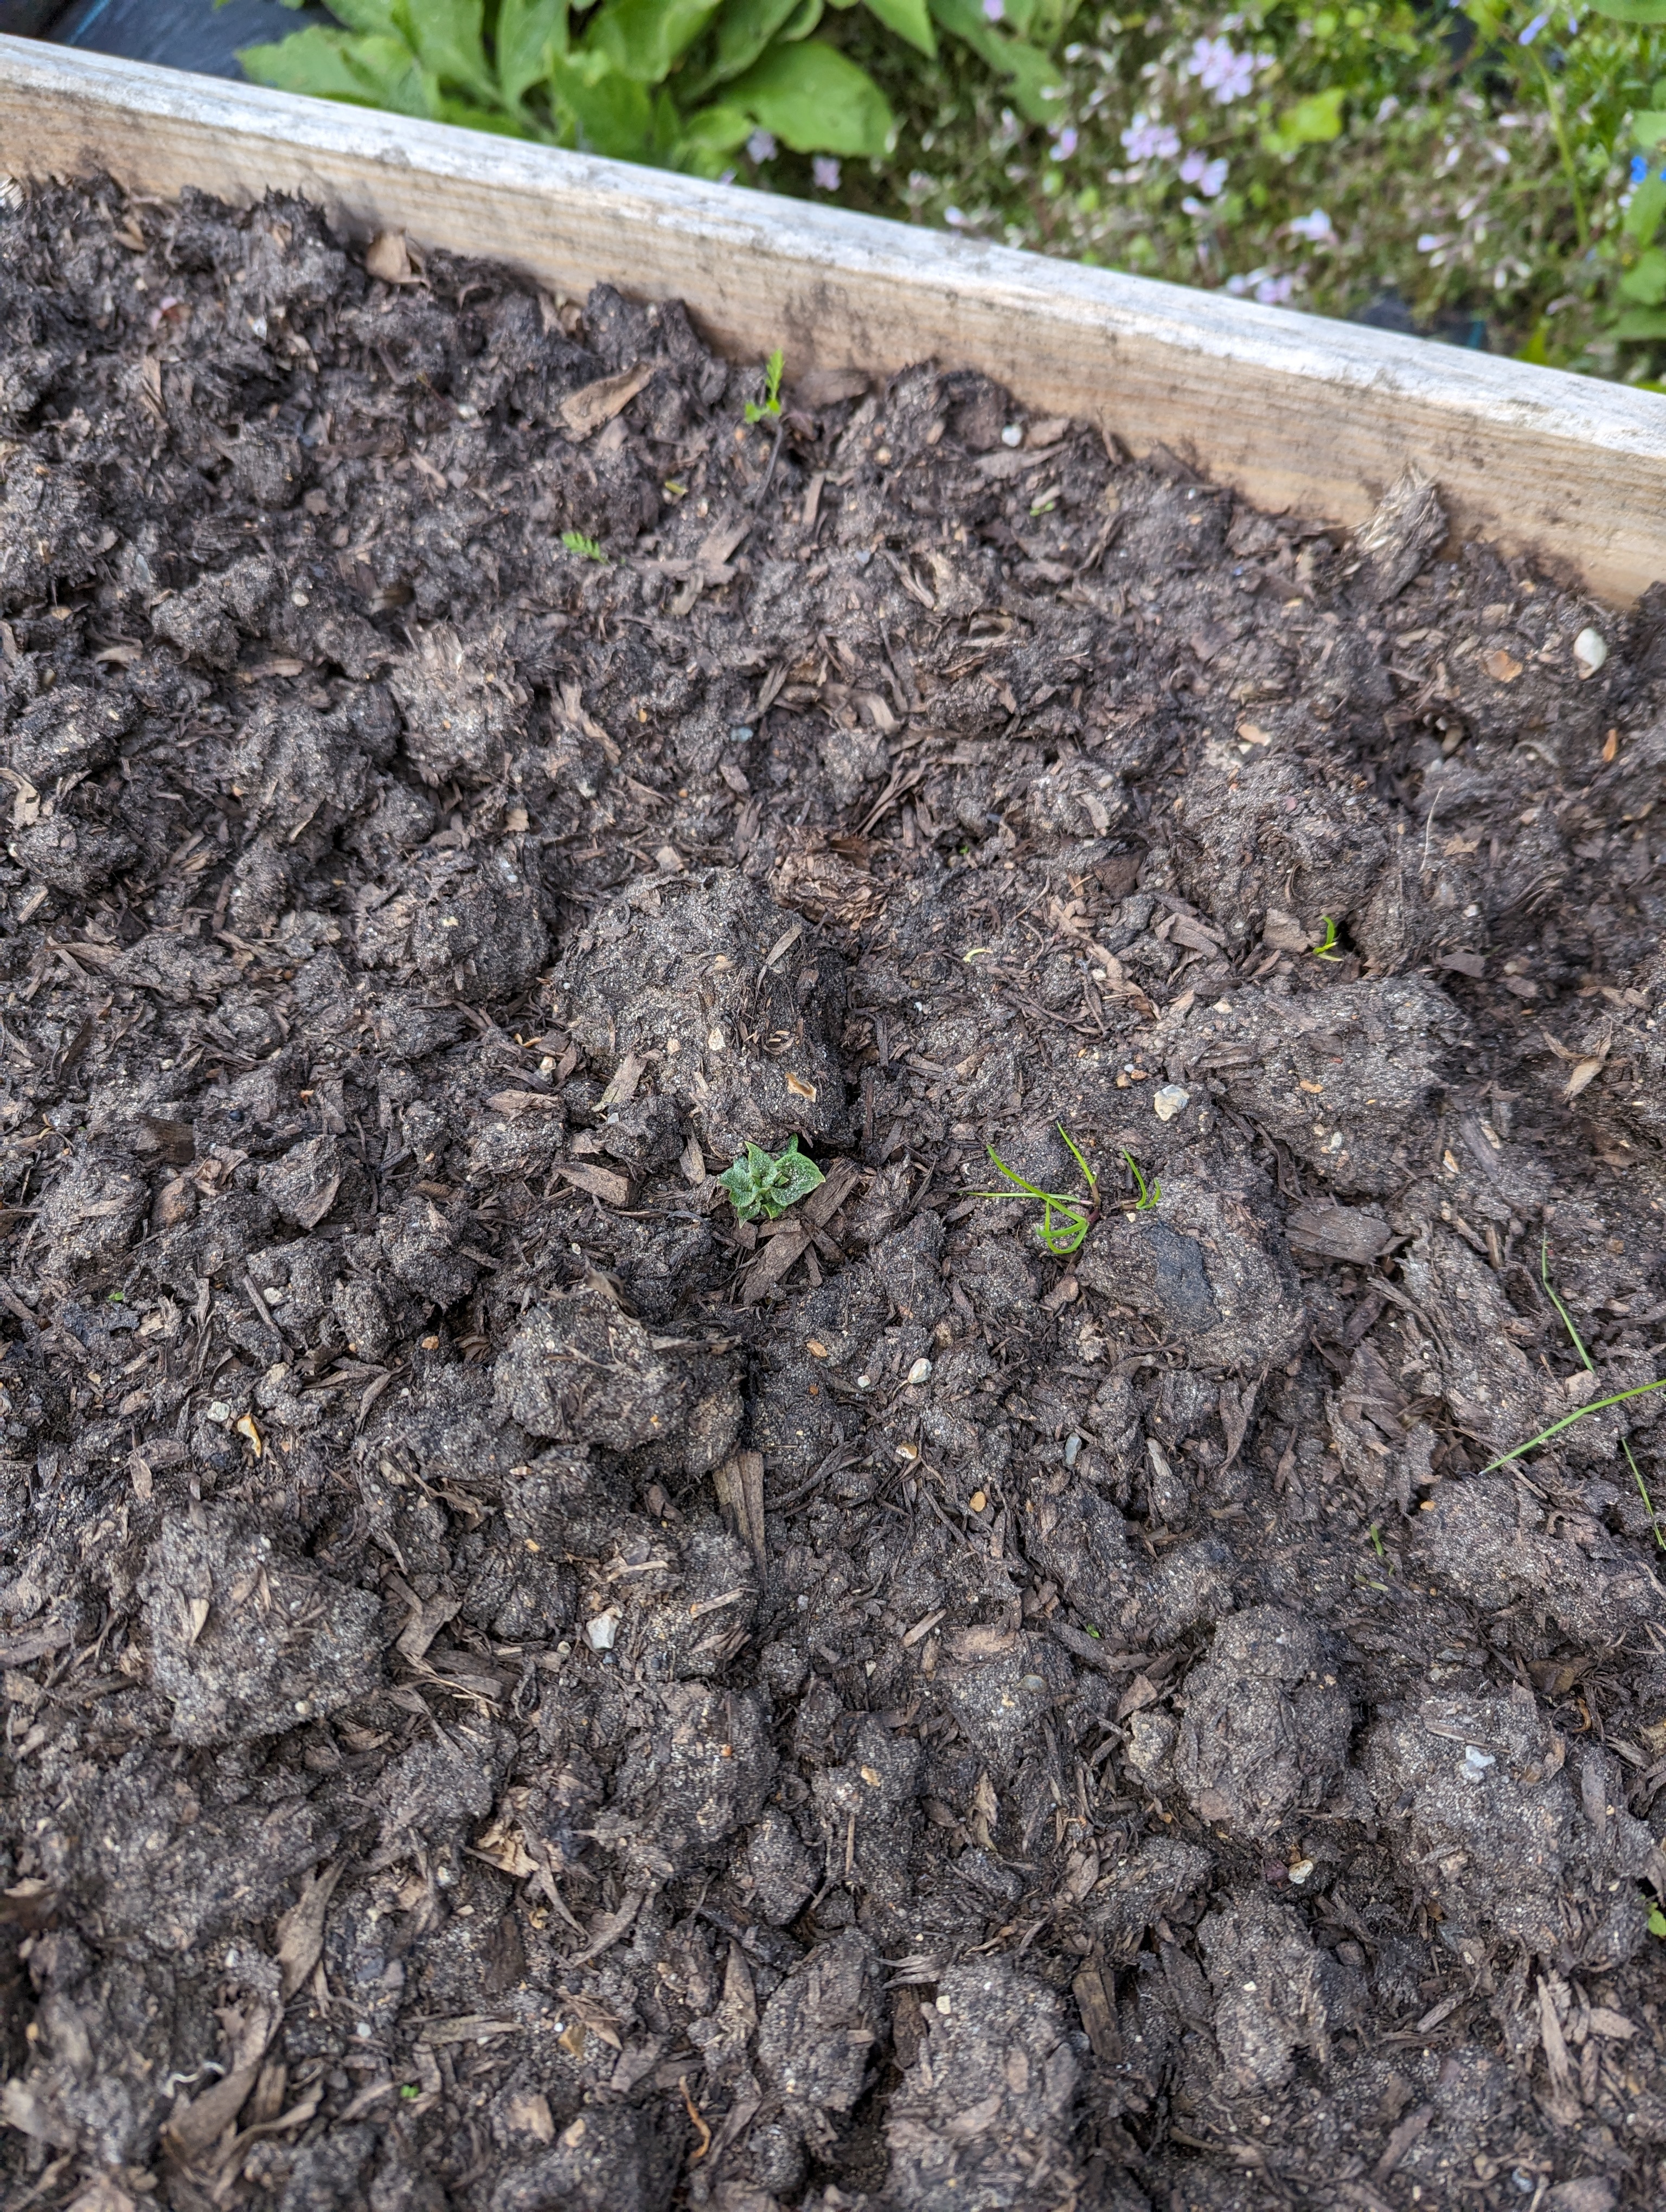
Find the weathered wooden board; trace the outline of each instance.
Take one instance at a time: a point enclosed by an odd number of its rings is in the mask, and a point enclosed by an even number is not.
[[[638,297],[681,297],[716,344],[741,357],[785,346],[791,374],[812,367],[892,369],[927,356],[987,371],[1032,407],[1091,418],[1140,453],[1160,441],[1261,504],[1327,521],[1356,524],[1405,462],[1415,461],[1438,483],[1459,530],[1578,574],[1596,593],[1624,602],[1666,574],[1666,398],[731,187],[85,53],[0,37],[0,168],[24,177],[105,169],[134,189],[170,196],[189,183],[237,203],[276,188],[306,193],[350,232],[394,228],[454,251],[505,259],[571,295],[604,277]]]

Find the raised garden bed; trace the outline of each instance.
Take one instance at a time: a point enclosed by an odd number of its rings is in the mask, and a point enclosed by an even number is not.
[[[0,1471],[0,2166],[17,2201],[532,2208],[1533,2204],[1564,2212],[1657,2203],[1666,2126],[1654,1944],[1666,1735],[1666,1598],[1650,1508],[1665,1392],[1578,1420],[1526,1460],[1490,1463],[1583,1405],[1653,1380],[1666,1302],[1657,799],[1666,676],[1653,598],[1626,615],[1529,561],[1448,541],[1445,483],[1399,483],[1350,535],[1322,505],[1270,517],[1141,435],[1146,458],[952,362],[870,375],[788,358],[781,413],[670,304],[556,291],[432,246],[344,243],[299,198],[238,213],[100,185],[41,186],[0,216],[0,727],[12,807],[3,898],[5,1461]],[[717,1174],[794,1133],[826,1178],[772,1224],[740,1222]]]

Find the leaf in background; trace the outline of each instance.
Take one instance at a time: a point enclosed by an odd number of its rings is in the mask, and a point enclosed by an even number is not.
[[[605,56],[617,72],[641,84],[660,84],[716,14],[721,0],[607,0],[591,23],[587,49]]]
[[[280,41],[240,50],[238,58],[249,81],[277,89],[363,105],[410,116],[426,117],[431,112],[422,73],[410,49],[399,39],[362,36],[315,27],[291,34]]]
[[[684,173],[715,179],[729,167],[733,155],[755,128],[752,117],[743,109],[721,100],[698,111],[684,119],[681,138],[674,151],[674,165]]]
[[[714,54],[708,64],[689,81],[685,96],[696,100],[708,88],[728,80],[751,65],[799,9],[802,0],[729,0],[718,16]]]
[[[1595,0],[1596,12],[1610,20],[1627,24],[1654,25],[1666,23],[1666,0]]]
[[[937,47],[926,0],[866,0],[870,12],[884,25],[928,58],[935,58]]]
[[[580,150],[616,159],[642,160],[654,135],[654,106],[646,88],[615,70],[605,56],[581,51],[565,57],[553,57],[549,82],[553,102],[571,118],[575,142]]]
[[[519,107],[528,89],[547,75],[546,56],[552,47],[556,53],[564,53],[568,45],[566,0],[500,0],[494,39],[496,64],[502,98],[512,109]]]
[[[985,19],[976,0],[929,0],[931,13],[939,25],[971,48],[991,70],[1008,83],[1013,105],[1027,120],[1045,124],[1055,120],[1062,108],[1058,66],[1038,49],[1004,35]]]
[[[1620,279],[1617,289],[1622,298],[1650,308],[1658,307],[1666,298],[1666,252],[1652,245],[1643,252],[1637,262]]]
[[[890,149],[895,128],[894,118],[882,93],[863,70],[825,43],[812,41],[775,47],[728,90],[731,101],[746,108],[761,125],[796,152],[876,157]]]
[[[1651,111],[1638,114],[1633,118],[1633,134],[1635,143],[1642,149],[1656,149],[1666,141],[1666,113]]]
[[[1298,100],[1282,112],[1274,125],[1262,134],[1262,144],[1273,154],[1291,153],[1303,146],[1332,142],[1342,134],[1341,107],[1346,95],[1343,87],[1332,87]]]
[[[1639,308],[1624,313],[1607,329],[1604,335],[1620,340],[1644,340],[1666,337],[1666,310]]]
[[[499,100],[498,86],[487,61],[483,41],[483,0],[405,0],[402,11],[410,24],[409,37],[422,62],[441,82],[465,88],[487,106],[496,108]]]
[[[330,12],[350,31],[367,34],[400,37],[404,34],[393,0],[329,0]]]
[[[818,27],[824,12],[824,0],[800,0],[800,3],[778,34],[782,42],[796,42],[808,37]]]
[[[1623,231],[1642,246],[1651,245],[1666,209],[1666,180],[1657,175],[1647,178],[1635,188],[1622,222]]]

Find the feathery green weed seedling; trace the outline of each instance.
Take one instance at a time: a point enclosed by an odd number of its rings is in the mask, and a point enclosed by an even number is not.
[[[745,407],[745,419],[749,425],[779,418],[781,412],[781,386],[784,368],[784,352],[777,347],[770,355],[766,364],[764,395],[762,402],[747,401]]]
[[[1338,962],[1344,957],[1338,948],[1338,934],[1335,920],[1328,915],[1321,917],[1324,934],[1319,944],[1310,948],[1312,957],[1326,962]]]
[[[744,1155],[715,1180],[729,1194],[737,1217],[750,1223],[762,1218],[777,1219],[787,1209],[814,1191],[825,1179],[821,1169],[798,1151],[798,1139],[794,1134],[780,1154],[771,1155],[756,1144],[748,1143]]]
[[[576,530],[570,530],[562,532],[561,542],[565,550],[575,556],[600,562],[605,557],[599,542]]]
[[[1554,1305],[1586,1371],[1595,1374],[1596,1369],[1569,1312],[1552,1281],[1548,1272],[1547,1237],[1541,1237],[1541,1279],[1546,1293]],[[1628,1438],[1621,1437],[1621,1447],[1644,1504],[1649,1513],[1658,1547],[1666,1550],[1666,1539],[1654,1518],[1654,1510],[1645,1480],[1633,1454]]]

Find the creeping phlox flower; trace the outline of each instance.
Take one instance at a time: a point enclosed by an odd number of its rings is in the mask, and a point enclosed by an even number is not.
[[[1266,67],[1268,58],[1235,51],[1227,38],[1200,37],[1195,41],[1191,54],[1180,68],[1182,76],[1195,77],[1204,89],[1212,93],[1218,104],[1225,105],[1250,95],[1257,67]]]
[[[1245,273],[1229,276],[1224,289],[1233,297],[1252,296],[1257,303],[1270,306],[1282,306],[1288,303],[1295,287],[1294,276],[1286,274],[1275,274],[1264,268]]]
[[[1062,161],[1070,159],[1078,149],[1078,133],[1073,126],[1067,125],[1057,130],[1054,137],[1052,150],[1055,158]]]
[[[1131,162],[1173,159],[1181,150],[1181,140],[1171,125],[1148,118],[1142,113],[1136,112],[1129,127],[1121,132],[1121,143]]]
[[[1187,155],[1180,166],[1180,175],[1183,181],[1196,185],[1205,200],[1217,198],[1225,188],[1229,167],[1228,161],[1224,157],[1208,158],[1195,149]]]
[[[778,152],[777,143],[774,136],[766,130],[760,128],[754,131],[746,142],[746,153],[754,163],[761,164],[774,159]]]
[[[1334,242],[1335,234],[1329,213],[1322,209],[1315,209],[1310,215],[1292,220],[1287,227],[1290,233],[1312,244]]]
[[[812,179],[816,188],[826,191],[836,191],[840,188],[842,173],[841,163],[837,157],[818,155],[812,158]]]
[[[1005,15],[1004,0],[982,0],[982,11],[986,20],[993,23],[1001,22]]]
[[[1518,36],[1518,44],[1523,47],[1531,46],[1550,20],[1550,11],[1544,11],[1535,15]]]

